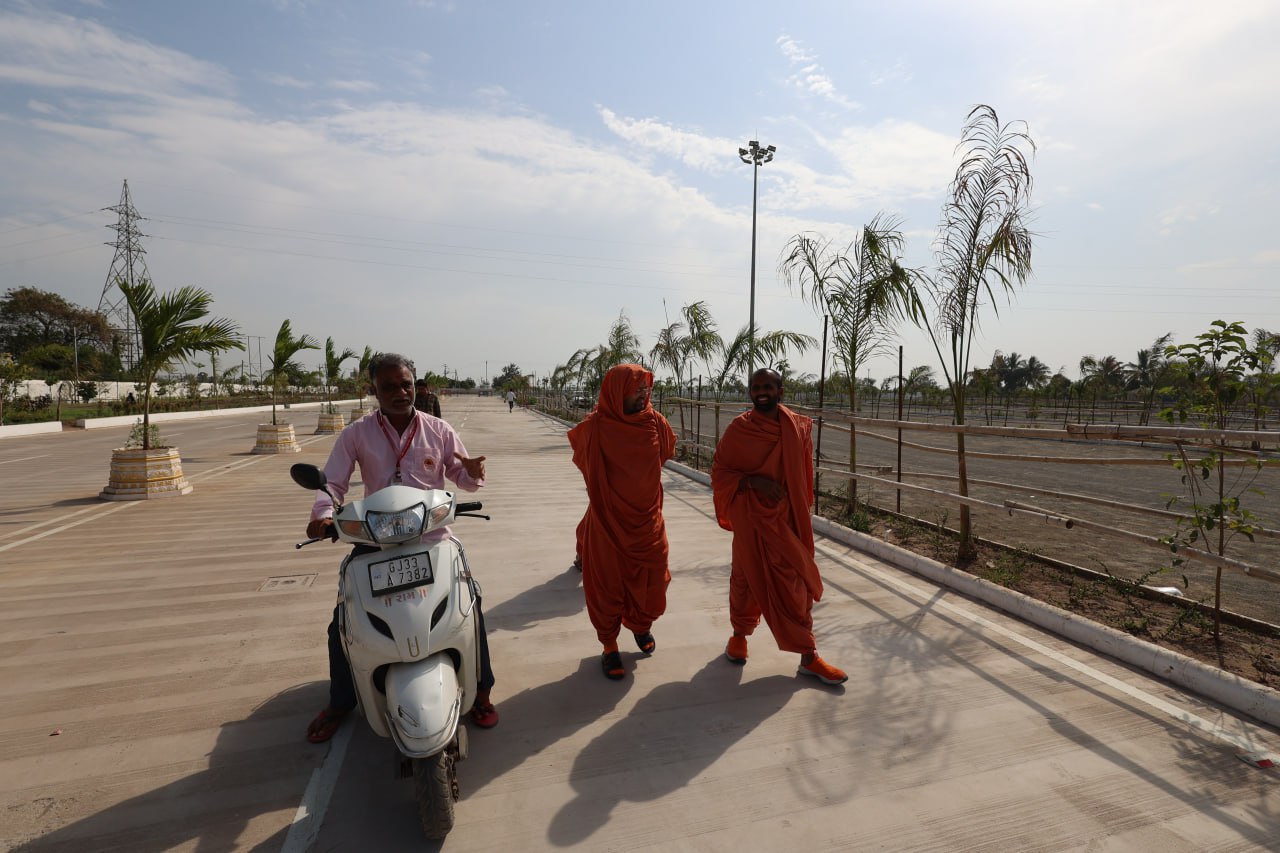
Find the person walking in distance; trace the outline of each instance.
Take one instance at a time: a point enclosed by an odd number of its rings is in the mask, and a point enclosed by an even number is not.
[[[590,504],[576,531],[586,608],[603,649],[601,661],[605,676],[616,681],[626,677],[617,641],[622,626],[632,632],[639,651],[648,657],[657,649],[651,626],[666,610],[666,590],[669,583],[668,546],[663,515],[662,468],[674,455],[676,436],[665,418],[652,407],[649,398],[654,376],[637,363],[613,366],[604,376],[596,409],[568,433],[575,465],[582,471]]]
[[[725,653],[728,660],[741,666],[748,658],[748,639],[763,617],[780,649],[801,655],[798,672],[832,685],[846,682],[847,674],[818,657],[813,629],[812,605],[822,597],[823,585],[816,563],[810,511],[813,491],[811,420],[782,405],[783,386],[781,375],[765,367],[751,375],[749,393],[754,408],[731,421],[717,447],[711,476],[716,517],[720,527],[733,532],[729,603],[732,630]]]
[[[509,413],[513,411],[515,403],[516,396],[513,390],[509,389],[506,393],[505,398],[509,408]]]
[[[424,377],[415,381],[415,395],[413,404],[416,409],[437,418],[442,418],[438,396],[432,390],[428,381]]]

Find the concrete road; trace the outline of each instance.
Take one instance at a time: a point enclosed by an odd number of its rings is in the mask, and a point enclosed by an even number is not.
[[[656,626],[658,653],[648,660],[623,646],[630,677],[616,684],[602,677],[573,559],[573,530],[586,501],[560,425],[493,400],[448,398],[445,413],[473,452],[487,455],[491,484],[480,494],[493,521],[461,520],[455,527],[484,586],[498,686],[499,727],[472,733],[472,757],[459,767],[463,792],[455,830],[443,845],[423,844],[412,809],[409,784],[392,778],[393,752],[358,722],[325,747],[305,743],[302,730],[325,699],[324,629],[336,590],[337,545],[296,550],[311,499],[286,476],[293,461],[323,462],[333,438],[304,436],[304,452],[286,457],[251,456],[257,414],[175,424],[165,435],[180,446],[195,493],[179,499],[123,504],[95,500],[125,429],[5,439],[0,451],[0,848],[39,851],[407,850],[1109,850],[1218,851],[1276,849],[1280,772],[1241,760],[1241,754],[1275,758],[1280,735],[831,541],[819,540],[819,560],[828,590],[815,615],[821,652],[852,675],[843,690],[795,676],[795,656],[779,652],[762,628],[743,669],[724,662],[729,536],[715,527],[706,488],[674,474],[665,478],[673,579],[668,613]],[[299,415],[300,434],[315,423]]]

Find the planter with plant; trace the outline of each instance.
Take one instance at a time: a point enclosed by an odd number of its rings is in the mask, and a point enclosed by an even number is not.
[[[289,382],[289,377],[301,373],[303,368],[292,358],[301,350],[319,348],[315,340],[305,334],[298,338],[293,337],[290,321],[286,318],[278,331],[272,351],[269,357],[271,366],[265,377],[271,383],[272,405],[272,420],[270,424],[259,424],[257,434],[257,439],[252,452],[257,454],[299,452],[302,448],[297,444],[294,425],[280,422],[277,415],[277,401],[282,384]]]
[[[158,431],[150,422],[152,391],[158,373],[176,362],[197,354],[212,353],[241,348],[237,326],[229,320],[220,319],[198,322],[208,315],[213,296],[200,288],[186,287],[164,294],[157,294],[150,281],[144,280],[131,284],[120,279],[117,283],[135,320],[140,352],[134,371],[143,391],[143,416],[131,433],[125,447],[113,450],[109,483],[98,497],[107,500],[137,500],[184,495],[193,490],[181,471],[181,459],[177,448],[162,446]]]
[[[324,363],[326,403],[321,412],[315,434],[330,434],[339,432],[346,426],[342,416],[336,409],[333,402],[333,390],[340,380],[340,369],[342,362],[357,355],[350,349],[343,349],[341,353],[337,353],[332,337],[326,338]]]

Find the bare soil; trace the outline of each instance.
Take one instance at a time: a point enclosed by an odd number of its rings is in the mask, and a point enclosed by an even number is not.
[[[1220,625],[1220,640],[1215,642],[1215,620],[1211,607],[1191,599],[1154,594],[1128,578],[1067,566],[1026,551],[979,540],[974,560],[958,561],[958,536],[947,527],[865,508],[850,518],[845,497],[823,497],[819,511],[821,515],[905,549],[1179,653],[1263,685],[1280,689],[1280,631],[1270,624],[1225,612]]]

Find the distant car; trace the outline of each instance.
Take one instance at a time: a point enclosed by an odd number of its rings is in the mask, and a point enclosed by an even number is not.
[[[593,401],[585,395],[579,394],[572,399],[572,405],[576,408],[589,408],[593,405]]]

